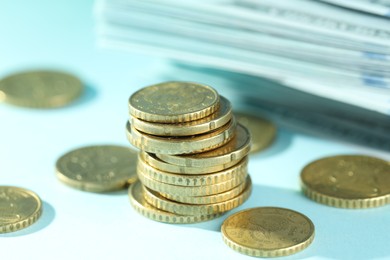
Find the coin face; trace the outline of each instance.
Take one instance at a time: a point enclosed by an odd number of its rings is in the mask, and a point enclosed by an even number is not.
[[[275,138],[276,134],[276,126],[270,121],[260,117],[248,114],[240,113],[235,112],[234,114],[236,117],[239,123],[247,127],[251,135],[252,140],[252,144],[251,148],[250,153],[256,153],[261,151],[265,149],[272,144]]]
[[[319,202],[338,207],[353,208],[363,208],[379,206],[390,203],[390,163],[386,161],[372,157],[355,155],[344,155],[340,156],[328,157],[313,162],[308,165],[302,170],[301,175],[302,186],[306,195]]]
[[[39,108],[49,108],[60,107],[68,104],[75,99],[80,96],[83,90],[83,85],[79,79],[69,74],[55,71],[30,71],[11,75],[5,78],[0,81],[0,96],[3,96],[5,102],[20,106]]]
[[[9,186],[0,186],[0,233],[13,232],[25,228],[29,226],[38,220],[41,215],[42,211],[42,204],[40,199],[34,192],[21,188]]]
[[[163,83],[143,88],[132,95],[129,99],[129,110],[130,114],[138,118],[151,122],[173,123],[190,121],[199,119],[208,116],[218,109],[219,105],[219,95],[214,89],[208,86],[196,83],[188,82],[166,82]]]
[[[227,245],[237,251],[251,256],[266,257],[272,257],[283,256],[295,253],[307,247],[314,240],[314,226],[311,220],[302,214],[288,209],[272,207],[260,207],[241,211],[232,215],[225,220],[221,229],[224,241]]]
[[[66,184],[79,189],[94,192],[101,192],[115,190],[123,188],[128,184],[134,182],[137,178],[136,172],[137,156],[138,158],[137,152],[125,147],[109,145],[105,145],[103,146],[92,146],[80,148],[72,151],[59,158],[56,165],[57,173],[57,177]]]

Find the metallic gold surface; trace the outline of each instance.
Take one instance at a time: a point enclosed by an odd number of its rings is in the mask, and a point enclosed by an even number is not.
[[[250,194],[252,189],[252,185],[249,177],[248,180],[249,180],[246,184],[244,191],[235,197],[226,201],[211,204],[197,205],[185,204],[178,202],[173,201],[166,198],[162,196],[158,193],[144,186],[144,196],[146,201],[150,204],[159,209],[176,214],[183,215],[208,215],[212,214],[223,213],[227,211],[237,207],[244,203],[248,198]]]
[[[181,196],[162,193],[159,194],[166,198],[171,200],[183,203],[192,204],[208,204],[217,203],[229,200],[239,195],[244,189],[246,185],[250,180],[250,176],[248,175],[247,174],[246,181],[242,183],[230,190],[221,193],[205,196]]]
[[[9,186],[0,186],[0,233],[13,232],[27,227],[33,224],[38,220],[42,213],[42,203],[38,195],[31,191],[21,188]]]
[[[176,154],[185,154],[206,151],[219,147],[231,140],[235,132],[236,126],[236,122],[234,118],[221,128],[208,133],[199,135],[180,137],[163,137],[146,134],[138,131],[128,122],[126,127],[127,131],[127,137],[131,144],[144,151],[153,153]]]
[[[132,95],[129,99],[129,113],[135,117],[146,121],[153,122],[169,123],[186,122],[203,118],[215,112],[219,106],[219,95],[214,89],[208,86],[196,83],[188,82],[166,82],[143,88]]]
[[[251,140],[249,132],[243,125],[237,124],[237,126],[235,134],[231,141],[220,147],[207,152],[200,153],[187,155],[170,155],[161,153],[157,153],[156,156],[162,160],[169,163],[182,166],[193,167],[210,167],[224,164],[228,163],[232,161],[240,160],[247,155],[250,150]]]
[[[302,214],[288,209],[271,207],[260,207],[244,210],[236,213],[230,216],[223,222],[221,230],[224,242],[230,247],[236,251],[250,256],[265,257],[277,257],[284,256],[296,253],[304,249],[310,245],[314,238],[314,226],[311,220]]]
[[[137,182],[131,185],[129,189],[129,198],[132,205],[134,209],[142,215],[150,219],[161,222],[179,224],[184,224],[202,222],[210,220],[221,216],[221,214],[217,214],[194,216],[183,216],[160,210],[147,203],[144,196],[142,185],[138,180]]]
[[[148,177],[157,180],[157,181],[174,185],[185,186],[194,186],[211,185],[227,181],[233,178],[240,178],[240,175],[247,175],[248,167],[248,158],[246,157],[241,161],[237,164],[232,167],[222,171],[208,174],[196,175],[177,174],[168,172],[162,171],[151,166],[146,162],[142,158],[140,155],[138,162],[138,171],[140,171]]]
[[[66,73],[54,71],[28,71],[14,74],[2,79],[0,82],[0,95],[5,102],[19,106],[37,108],[53,108],[67,105],[80,96],[83,91],[83,84],[79,79],[72,75]]]
[[[155,154],[151,153],[143,152],[141,150],[140,155],[143,159],[145,161],[150,165],[155,168],[165,171],[180,174],[192,174],[196,175],[203,174],[207,174],[224,170],[233,166],[240,162],[240,160],[231,161],[225,164],[216,165],[208,167],[193,167],[181,166],[172,164],[165,162],[158,158]]]
[[[331,206],[345,208],[368,208],[380,206],[390,203],[390,162],[372,157],[355,155],[340,155],[317,160],[307,165],[301,172],[301,183],[304,194],[316,201]]]
[[[265,149],[272,144],[275,138],[276,134],[276,126],[270,121],[260,117],[248,114],[233,112],[239,123],[245,126],[249,131],[251,135],[252,140],[252,144],[251,148],[250,153],[256,153],[261,151]]]
[[[153,135],[164,136],[190,136],[204,133],[209,132],[218,128],[222,127],[230,121],[232,117],[232,108],[230,102],[224,97],[220,96],[220,108],[214,113],[206,117],[196,120],[187,122],[177,123],[158,123],[145,121],[132,116],[130,116],[130,123],[133,127],[142,132]]]
[[[229,190],[235,187],[244,182],[247,174],[238,176],[238,177],[231,179],[227,181],[211,185],[197,186],[182,186],[169,184],[158,181],[147,176],[142,172],[138,170],[138,176],[143,185],[153,190],[158,192],[181,196],[204,196],[221,193]]]
[[[137,158],[137,152],[126,147],[110,145],[102,145],[100,146],[92,146],[80,148],[69,152],[58,159],[56,166],[56,174],[59,179],[66,184],[75,188],[87,191],[96,192],[103,192],[121,189],[133,182],[137,180],[136,170]]]

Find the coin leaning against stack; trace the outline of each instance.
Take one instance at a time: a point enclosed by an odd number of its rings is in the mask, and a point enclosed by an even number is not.
[[[250,177],[248,173],[248,154],[250,150],[251,140],[248,130],[243,126],[237,123],[233,115],[231,103],[211,87],[197,83],[187,82],[167,82],[143,88],[129,97],[129,110],[130,118],[126,127],[128,140],[133,145],[140,149],[137,171],[139,181],[129,188],[129,195],[131,203],[136,210],[143,215],[154,220],[169,223],[193,223],[213,219],[245,202],[251,193],[252,186]]]

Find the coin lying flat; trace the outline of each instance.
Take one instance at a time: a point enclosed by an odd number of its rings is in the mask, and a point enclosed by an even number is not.
[[[232,108],[230,102],[224,97],[220,96],[220,108],[214,113],[206,117],[196,120],[192,121],[173,124],[174,123],[158,123],[145,121],[132,116],[130,117],[130,121],[131,125],[138,130],[148,134],[154,135],[165,136],[188,136],[200,134],[212,131],[223,126],[228,123],[231,119],[232,115]]]
[[[306,166],[301,173],[301,183],[304,194],[315,201],[335,207],[348,208],[367,208],[381,206],[390,203],[390,163],[386,161],[372,157],[355,155],[342,155],[340,156],[328,157],[314,161]]]
[[[228,217],[223,223],[221,229],[224,242],[230,247],[236,251],[250,256],[265,257],[277,257],[284,256],[296,253],[304,249],[310,245],[314,238],[314,226],[311,220],[302,214],[288,209],[272,207],[259,207],[245,210],[236,213]]]
[[[167,199],[157,192],[153,191],[146,187],[144,187],[144,192],[145,200],[150,204],[159,209],[181,215],[207,215],[225,212],[237,207],[244,203],[248,198],[251,193],[252,187],[251,182],[249,176],[244,189],[243,192],[238,195],[237,196],[225,201],[211,204],[195,205],[197,204],[185,204]]]
[[[160,182],[176,185],[183,186],[194,186],[211,185],[215,184],[229,180],[233,178],[238,178],[242,175],[247,175],[248,158],[246,157],[241,161],[237,164],[225,170],[213,173],[207,174],[198,175],[178,174],[162,171],[151,166],[146,162],[142,158],[140,155],[137,168],[148,177],[159,181]]]
[[[176,82],[172,81],[146,87],[134,93],[129,99],[129,111],[132,116],[147,121],[152,122],[173,123],[186,122],[203,118],[215,112],[219,106],[219,95],[214,89],[208,86],[196,83],[188,82]]]
[[[198,135],[190,136],[166,137],[155,136],[140,132],[128,123],[126,127],[127,136],[130,143],[142,150],[153,153],[176,154],[186,154],[198,152],[207,151],[221,146],[232,139],[235,132],[236,122],[234,118],[225,125],[208,133]]]
[[[5,102],[16,105],[25,107],[42,108],[52,108],[64,106],[70,103],[82,94],[83,90],[83,84],[79,79],[72,75],[66,73],[55,71],[43,71],[35,71],[23,72],[11,75],[5,78],[0,81],[0,96],[2,96]]]
[[[31,225],[37,221],[41,215],[42,211],[42,203],[38,195],[31,191],[21,188],[9,186],[0,186],[0,233],[13,232],[27,227]]]
[[[270,121],[260,117],[247,114],[234,112],[234,116],[235,115],[239,123],[247,127],[251,135],[252,139],[252,144],[251,148],[250,153],[256,153],[261,151],[265,149],[271,145],[275,138],[276,134],[276,126]]]
[[[251,140],[250,133],[243,125],[237,124],[236,132],[233,138],[228,142],[224,145],[216,149],[209,151],[201,153],[186,155],[173,155],[158,153],[156,155],[157,157],[166,162],[177,165],[191,167],[210,167],[218,165],[226,164],[232,161],[240,160],[247,155],[250,150]]]
[[[166,223],[185,224],[207,221],[218,217],[222,214],[217,214],[194,216],[187,216],[179,215],[172,213],[160,210],[147,203],[145,199],[141,182],[137,181],[137,182],[131,185],[129,189],[129,198],[132,205],[137,212],[146,217],[153,220]]]
[[[100,146],[90,146],[81,148],[71,151],[59,158],[56,164],[56,174],[59,179],[66,184],[75,188],[87,191],[96,192],[102,192],[122,189],[127,185],[137,180],[136,170],[137,158],[137,152],[126,147],[110,145],[102,145]]]

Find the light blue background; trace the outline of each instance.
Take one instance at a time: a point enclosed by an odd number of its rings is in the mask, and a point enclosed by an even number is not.
[[[254,185],[253,194],[244,205],[218,219],[204,223],[184,226],[158,223],[142,217],[131,208],[125,191],[111,194],[96,194],[79,191],[65,186],[55,178],[54,167],[57,158],[71,149],[90,144],[113,144],[129,145],[125,137],[124,125],[127,119],[127,99],[136,89],[175,77],[175,69],[161,60],[132,53],[98,49],[94,33],[93,1],[37,1],[1,0],[0,5],[0,77],[24,69],[45,68],[66,70],[79,76],[87,85],[86,93],[81,100],[66,108],[50,110],[31,110],[0,103],[0,184],[25,187],[38,193],[44,202],[44,214],[36,224],[24,230],[7,234],[0,234],[0,259],[252,259],[231,250],[223,243],[219,230],[222,222],[227,216],[240,209],[259,206],[277,206],[290,208],[302,212],[312,219],[316,228],[316,236],[312,245],[304,251],[285,259],[390,259],[390,206],[365,210],[348,210],[329,207],[312,202],[301,195],[299,185],[299,172],[308,162],[324,156],[348,153],[360,153],[376,155],[389,160],[390,155],[382,152],[297,133],[287,129],[280,129],[275,144],[265,152],[251,157],[250,170]],[[213,82],[222,95],[229,94],[222,81]],[[204,81],[196,77],[188,80]]]

